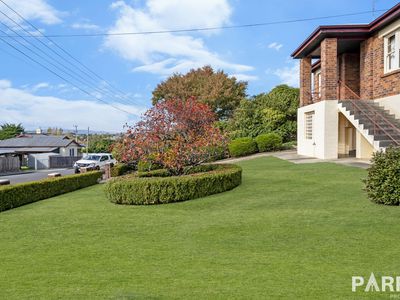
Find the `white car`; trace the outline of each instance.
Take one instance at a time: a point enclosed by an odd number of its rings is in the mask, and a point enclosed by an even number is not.
[[[103,167],[107,164],[109,164],[112,166],[116,164],[118,162],[113,158],[112,154],[106,153],[96,153],[92,154],[89,154],[83,157],[82,159],[77,161],[74,165],[75,173],[79,173],[80,172],[80,168],[89,168],[94,170],[98,170]]]

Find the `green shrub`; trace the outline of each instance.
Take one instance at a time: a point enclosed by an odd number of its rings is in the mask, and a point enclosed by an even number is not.
[[[258,152],[257,145],[255,141],[251,138],[247,137],[243,138],[239,138],[234,140],[230,142],[228,146],[230,155],[233,157],[237,157],[244,156],[256,153]]]
[[[216,169],[210,172],[179,176],[142,178],[130,176],[122,177],[113,179],[106,184],[105,192],[108,199],[112,202],[119,204],[132,204],[137,205],[160,204],[183,201],[206,196],[230,190],[237,186],[241,183],[241,168],[235,165],[218,165]]]
[[[139,172],[146,172],[154,170],[162,169],[162,166],[156,163],[149,161],[139,161],[137,168]]]
[[[279,134],[275,133],[269,133],[265,134],[262,134],[256,137],[255,140],[257,144],[257,146],[260,152],[266,152],[275,150],[279,150],[282,146],[282,138]]]
[[[134,170],[135,169],[134,165],[121,163],[119,163],[115,165],[111,168],[111,175],[112,177],[116,177],[124,175],[129,172]]]
[[[204,172],[208,172],[216,170],[218,167],[218,165],[208,164],[203,164],[205,165],[200,165],[192,167],[185,167],[184,172],[185,175],[200,173]]]
[[[136,176],[140,178],[141,177],[164,177],[171,176],[170,172],[166,169],[156,169],[158,170],[154,170],[145,172],[137,172]]]
[[[297,141],[288,141],[290,142],[283,143],[281,149],[284,150],[290,150],[295,149],[297,145]]]
[[[367,179],[365,181],[367,194],[370,200],[378,204],[393,205],[400,205],[400,148],[387,148],[385,152],[377,152],[373,155],[372,164],[368,171]]]
[[[70,192],[96,184],[103,174],[99,171],[90,172],[76,175],[70,175],[62,177],[51,178],[37,181],[6,186],[0,187],[0,211],[6,210],[21,206],[30,203],[49,198],[62,194]]]

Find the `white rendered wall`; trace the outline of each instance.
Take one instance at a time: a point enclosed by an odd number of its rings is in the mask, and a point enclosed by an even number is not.
[[[297,131],[298,154],[323,159],[334,159],[338,157],[338,101],[334,100],[328,100],[319,102],[299,108],[298,111]],[[305,139],[305,113],[314,111],[313,130],[313,139]]]
[[[374,101],[380,104],[379,105],[384,107],[385,109],[389,110],[391,114],[394,114],[396,118],[400,119],[400,95],[394,95],[396,96],[391,96],[383,98],[377,99]]]

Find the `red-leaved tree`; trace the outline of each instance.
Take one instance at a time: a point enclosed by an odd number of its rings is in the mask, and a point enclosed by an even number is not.
[[[218,128],[214,125],[217,118],[215,114],[207,104],[197,102],[194,98],[190,98],[185,101],[178,99],[171,99],[160,102],[150,109],[142,116],[142,120],[129,128],[126,134],[121,147],[122,151],[122,158],[124,162],[141,161],[145,161],[159,164],[171,171],[174,174],[182,174],[185,167],[198,165],[211,159],[220,149],[226,145],[226,138]]]

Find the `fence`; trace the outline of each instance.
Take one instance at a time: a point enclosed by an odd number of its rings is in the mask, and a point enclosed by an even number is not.
[[[82,157],[78,156],[80,157],[74,156],[75,157],[63,156],[50,156],[49,159],[49,168],[65,168],[72,167],[76,161],[80,160]]]
[[[0,157],[0,173],[12,172],[19,171],[20,169],[20,159],[17,157]]]

